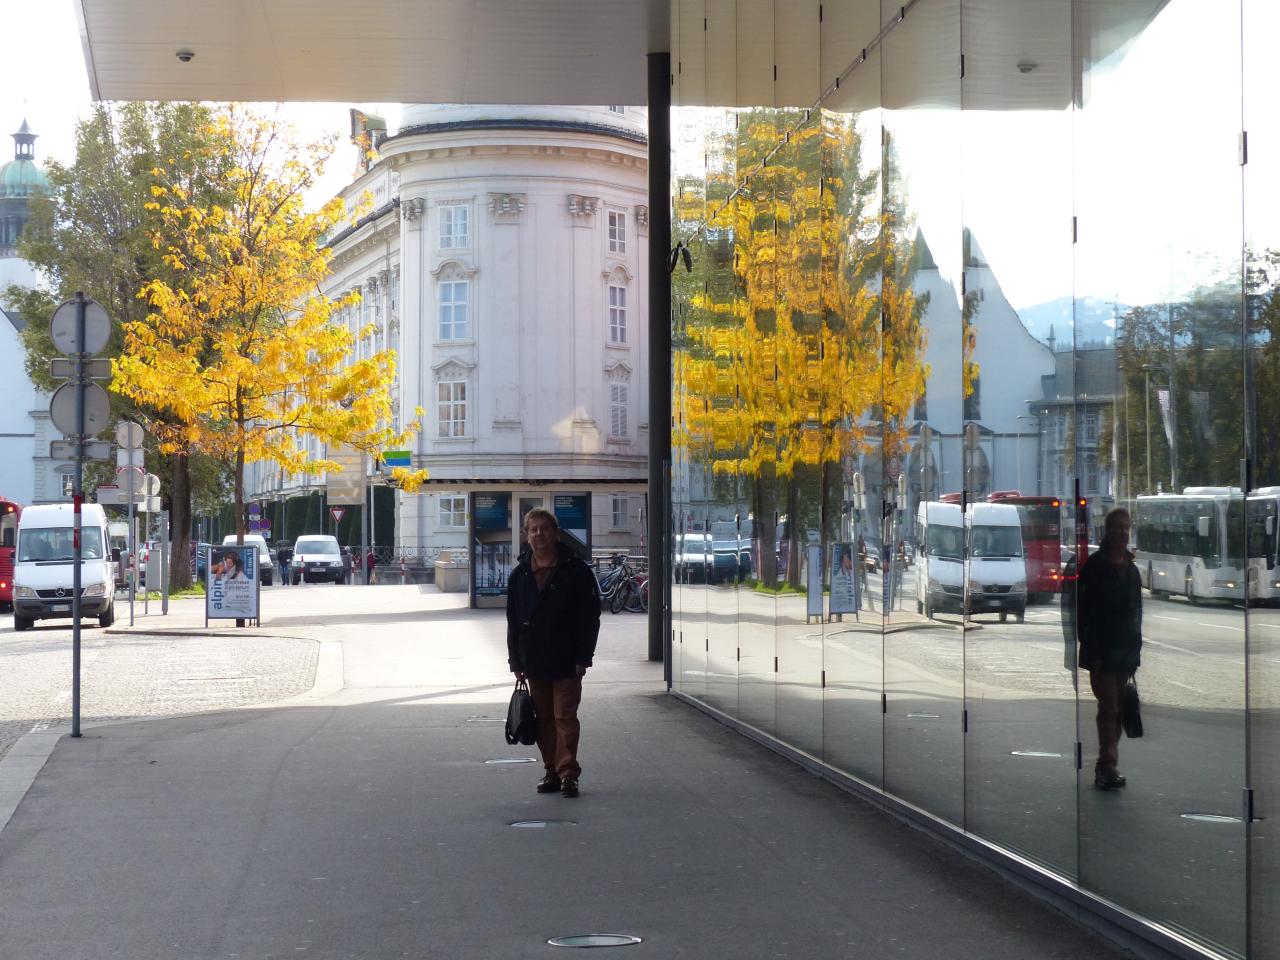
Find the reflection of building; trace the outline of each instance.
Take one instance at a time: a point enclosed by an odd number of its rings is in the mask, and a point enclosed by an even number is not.
[[[1081,494],[1093,502],[1100,497],[1103,505],[1113,502],[1111,452],[1101,447],[1105,432],[1109,435],[1114,408],[1117,375],[1116,350],[1108,345],[1089,348],[1060,350],[1054,353],[1055,371],[1043,378],[1043,396],[1027,405],[1039,424],[1042,447],[1037,472],[1042,478],[1042,492],[1066,498],[1074,494],[1074,479],[1079,477]]]
[[[25,355],[19,334],[26,322],[14,309],[0,301],[0,383],[4,384],[5,403],[0,411],[0,493],[22,503],[47,502],[70,499],[71,466],[49,460],[49,442],[60,435],[53,429],[48,412],[49,396],[35,387],[25,371]],[[48,190],[47,180],[35,161],[35,136],[24,120],[18,132],[12,135],[15,142],[15,159],[0,166],[0,294],[9,286],[40,287],[41,277],[33,265],[19,256],[17,245],[29,218],[29,199]]]
[[[354,331],[371,324],[376,332],[358,345],[358,355],[393,347],[399,354],[395,396],[404,424],[422,407],[421,429],[411,444],[412,465],[430,470],[429,484],[416,496],[397,495],[395,545],[410,550],[468,547],[468,494],[481,490],[550,498],[552,493],[592,493],[592,546],[637,548],[641,540],[647,464],[647,229],[645,112],[627,107],[486,108],[481,107],[406,107],[401,130],[378,143],[380,158],[342,194],[353,208],[368,191],[373,208],[332,238],[333,269],[324,292],[335,297],[357,290],[362,301],[338,317]],[[308,489],[259,464],[255,495],[270,496]]]

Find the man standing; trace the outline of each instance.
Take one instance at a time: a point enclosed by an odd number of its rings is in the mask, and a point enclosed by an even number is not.
[[[277,560],[280,567],[282,585],[289,585],[291,581],[291,565],[293,554],[292,548],[287,541],[282,541],[277,548]]]
[[[1099,789],[1113,790],[1125,787],[1127,779],[1118,772],[1118,748],[1122,725],[1122,700],[1127,684],[1139,667],[1142,642],[1142,612],[1141,579],[1128,548],[1131,525],[1130,513],[1122,507],[1106,514],[1104,538],[1099,550],[1088,558],[1081,569],[1077,583],[1077,622],[1080,645],[1079,662],[1089,673],[1091,689],[1097,701],[1096,723],[1099,741],[1099,755],[1095,770],[1095,784]]]
[[[577,758],[580,729],[577,712],[581,697],[582,679],[592,662],[599,629],[600,601],[596,577],[585,563],[559,543],[557,518],[548,509],[530,509],[523,522],[527,548],[508,581],[507,606],[509,667],[518,679],[527,679],[538,719],[538,745],[546,773],[537,786],[537,793],[559,792],[566,797],[578,797],[581,770]]]

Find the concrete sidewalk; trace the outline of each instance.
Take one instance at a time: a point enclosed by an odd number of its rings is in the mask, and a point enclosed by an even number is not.
[[[534,757],[536,749],[506,746],[500,724],[508,694],[501,615],[437,606],[401,635],[337,637],[333,626],[314,632],[328,653],[318,673],[329,685],[289,705],[98,727],[59,742],[0,837],[0,940],[6,960],[212,960],[216,958],[518,958],[556,955],[547,937],[604,932],[643,937],[625,956],[709,958],[1107,958],[1127,955],[984,868],[683,705],[663,692],[660,665],[646,663],[643,619],[606,616],[600,651],[583,700],[582,797],[536,796],[537,763],[487,764],[486,760]],[[413,652],[397,670],[378,667],[400,644]],[[573,821],[535,829],[509,825],[533,818]]]

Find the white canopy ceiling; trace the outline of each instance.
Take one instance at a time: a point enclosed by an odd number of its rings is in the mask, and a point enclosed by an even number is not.
[[[445,103],[642,104],[646,101],[646,53],[671,50],[677,102],[723,105],[809,105],[898,11],[899,0],[395,0],[76,0],[93,95],[104,100],[156,99]],[[894,99],[929,99],[932,73],[957,70],[962,31],[968,65],[966,108],[1009,109],[1066,105],[1072,93],[1072,60],[1096,60],[1120,49],[1168,0],[915,0],[906,4],[909,27],[886,53],[895,60]]]

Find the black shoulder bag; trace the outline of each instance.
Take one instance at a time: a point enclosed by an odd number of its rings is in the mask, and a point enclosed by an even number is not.
[[[537,720],[533,699],[529,691],[527,683],[524,679],[518,679],[509,704],[508,715],[504,730],[506,742],[511,745],[517,744],[532,745],[537,741]]]

